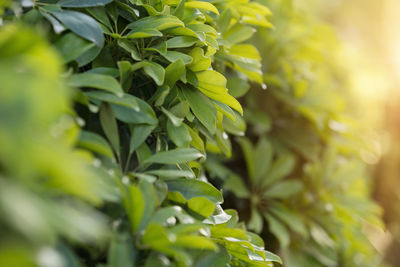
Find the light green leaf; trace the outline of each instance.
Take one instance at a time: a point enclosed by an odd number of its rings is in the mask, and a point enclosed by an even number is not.
[[[144,66],[144,72],[153,79],[156,83],[156,84],[160,86],[163,85],[165,76],[165,72],[164,68],[160,65],[154,62],[150,61],[145,61],[148,63],[150,63]]]
[[[190,209],[195,212],[201,215],[206,218],[212,215],[215,209],[215,204],[207,198],[201,196],[199,197],[195,197],[188,200],[187,204],[189,208]]]
[[[69,77],[67,81],[68,85],[74,87],[87,87],[106,90],[115,94],[123,96],[123,91],[119,83],[113,77],[106,75],[95,73],[78,73],[80,74],[75,74]]]
[[[129,198],[125,201],[126,208],[130,219],[131,220],[132,228],[134,232],[138,229],[142,219],[144,212],[145,206],[144,199],[143,195],[139,187],[130,184],[128,194]]]
[[[161,55],[166,58],[168,61],[173,62],[180,60],[184,62],[184,64],[188,64],[192,62],[193,61],[192,57],[184,53],[183,53],[176,51],[169,50],[165,53]]]
[[[178,37],[174,37],[167,40],[167,47],[168,49],[175,48],[180,48],[189,47],[195,44],[198,40],[197,38],[186,36],[176,36]]]
[[[229,42],[229,43],[234,44],[242,42],[247,40],[251,38],[256,31],[253,27],[247,26],[240,23],[236,23],[233,27],[230,28],[227,32],[223,34],[223,38]]]
[[[222,203],[223,200],[221,192],[219,191],[209,183],[198,180],[192,179],[177,179],[173,180],[167,180],[166,182],[168,186],[168,190],[171,192],[177,191],[181,193],[186,199],[190,199],[194,197],[204,197],[215,203]]]
[[[300,192],[303,188],[303,184],[299,181],[295,181],[291,180],[292,181],[284,181],[276,184],[272,186],[266,191],[263,193],[263,197],[266,198],[288,198]]]
[[[268,186],[284,178],[289,174],[290,174],[293,169],[295,165],[295,159],[292,155],[288,154],[280,157],[274,162],[273,163],[270,168],[262,182],[264,186]]]
[[[181,177],[188,178],[195,178],[195,176],[193,172],[182,170],[163,169],[159,169],[157,170],[152,170],[145,172],[147,173],[158,176],[162,177],[171,178],[177,178]]]
[[[205,152],[204,143],[200,136],[199,135],[198,131],[196,131],[190,127],[185,124],[184,125],[187,129],[188,130],[191,137],[191,141],[190,144],[194,147],[200,150],[201,151]]]
[[[184,23],[176,17],[172,15],[161,15],[157,16],[151,16],[140,19],[127,25],[127,28],[134,30],[136,29],[140,30],[141,29],[155,29],[160,31],[175,27],[184,26]]]
[[[175,61],[168,66],[165,70],[165,84],[167,84],[171,89],[175,84],[183,75],[186,76],[186,73],[185,64],[182,60],[178,59],[180,60]]]
[[[81,132],[78,143],[79,146],[86,148],[96,153],[102,154],[110,158],[113,158],[113,153],[109,145],[105,139],[101,136],[95,133],[86,131],[81,131]]]
[[[211,65],[211,58],[207,57],[204,56],[204,51],[203,49],[199,47],[194,47],[189,53],[189,55],[193,58],[193,62],[187,66],[194,72],[204,71],[208,69]]]
[[[190,249],[213,250],[216,250],[217,248],[216,244],[209,239],[209,238],[201,236],[189,235],[178,235],[176,241],[172,244],[175,246]]]
[[[218,15],[219,15],[218,9],[212,4],[208,2],[198,1],[192,1],[188,2],[185,2],[185,8],[196,8],[208,11],[210,11]]]
[[[196,149],[188,148],[178,148],[180,149],[176,149],[167,151],[159,152],[146,159],[146,160],[143,162],[148,163],[174,164],[183,163],[195,160],[199,158],[204,157],[204,155],[197,150]]]
[[[126,35],[123,37],[130,39],[144,38],[151,37],[163,36],[162,32],[156,29],[151,29],[136,29],[132,30]]]
[[[140,111],[140,108],[138,103],[135,97],[131,95],[127,94],[125,94],[121,97],[116,95],[105,92],[99,91],[92,91],[88,92],[85,92],[84,95],[88,97],[90,99],[100,100],[101,101],[110,103],[127,107],[132,109],[136,111]]]

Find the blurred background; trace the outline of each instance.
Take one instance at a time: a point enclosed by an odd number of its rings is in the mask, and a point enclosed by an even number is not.
[[[399,103],[400,75],[400,0],[315,0],[314,10],[325,20],[333,24],[344,44],[342,55],[344,64],[351,74],[349,80],[352,90],[351,94],[354,101],[353,112],[358,116],[361,130],[369,149],[361,152],[362,159],[370,165],[374,178],[374,197],[383,208],[384,212],[383,217],[387,228],[385,232],[374,229],[369,229],[370,237],[378,250],[384,253],[386,260],[396,266],[400,264],[400,225],[400,109]],[[303,1],[297,1],[301,8],[309,8],[309,2],[305,6]]]

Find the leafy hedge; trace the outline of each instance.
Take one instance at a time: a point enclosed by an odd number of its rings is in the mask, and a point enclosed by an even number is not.
[[[369,200],[364,167],[357,157],[351,130],[346,129],[347,118],[342,118],[341,82],[325,59],[333,58],[324,38],[334,39],[325,26],[314,26],[303,13],[297,14],[290,1],[270,1],[226,0],[218,1],[64,0],[42,0],[38,1],[1,1],[0,58],[0,199],[0,266],[271,266],[282,261],[271,250],[283,257],[286,266],[377,266],[379,258],[360,230],[364,220],[379,224],[379,209]],[[236,100],[246,94],[241,104]]]

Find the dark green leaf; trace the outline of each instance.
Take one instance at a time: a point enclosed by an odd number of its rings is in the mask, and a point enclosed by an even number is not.
[[[67,10],[63,10],[61,11],[50,11],[50,13],[54,15],[59,21],[72,31],[84,38],[96,44],[97,46],[102,47],[104,42],[103,32],[96,20],[89,16],[85,14],[79,12]]]

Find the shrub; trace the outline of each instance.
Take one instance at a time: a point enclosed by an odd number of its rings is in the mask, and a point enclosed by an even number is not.
[[[283,257],[287,266],[377,266],[376,257],[361,231],[361,218],[378,223],[377,209],[367,198],[363,167],[353,151],[345,150],[350,139],[339,130],[343,123],[339,118],[343,100],[337,95],[339,83],[323,60],[326,52],[319,34],[326,32],[324,27],[309,30],[310,25],[302,18],[292,24],[289,2],[219,1],[63,0],[42,0],[38,1],[1,2],[3,25],[0,30],[0,80],[4,81],[0,93],[0,206],[1,221],[0,266],[272,266],[273,262],[281,262],[279,257],[265,249],[264,241]],[[227,204],[237,210],[222,208],[223,195],[218,186],[223,186]],[[273,7],[275,31],[271,30],[269,7]],[[245,94],[251,86],[251,91],[243,100],[245,112],[237,99]],[[250,37],[264,56],[263,60],[256,46],[249,43]]]

